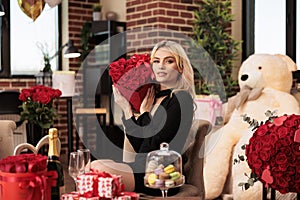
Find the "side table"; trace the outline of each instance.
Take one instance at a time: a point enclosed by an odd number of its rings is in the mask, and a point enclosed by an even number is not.
[[[78,108],[75,110],[76,118],[76,122],[77,126],[79,125],[79,121],[80,121],[82,117],[90,115],[96,115],[100,122],[100,126],[102,126],[102,129],[105,130],[106,124],[106,119],[107,109],[105,108]],[[79,146],[79,136],[77,133],[76,138],[76,147],[78,150]],[[88,138],[87,137],[86,131],[83,132],[85,132],[83,135],[83,141],[87,141]],[[101,141],[101,139],[98,135],[96,138],[98,145]],[[85,126],[84,129],[85,131]]]

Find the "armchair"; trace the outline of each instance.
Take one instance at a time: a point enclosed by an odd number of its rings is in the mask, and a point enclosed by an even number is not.
[[[0,120],[11,120],[15,122],[16,124],[16,129],[15,129],[13,134],[14,140],[14,146],[15,146],[26,141],[26,123],[20,120],[20,114],[21,110],[19,106],[23,104],[21,100],[19,100],[20,91],[2,90],[4,91],[0,91]]]
[[[10,120],[0,120],[0,159],[13,155],[14,150],[14,146],[13,133],[16,128],[16,124],[14,121]]]

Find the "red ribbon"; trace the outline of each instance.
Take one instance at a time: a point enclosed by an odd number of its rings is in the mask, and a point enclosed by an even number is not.
[[[47,194],[45,198],[45,194],[47,191],[47,187],[50,186],[56,186],[58,175],[56,171],[44,171],[46,172],[32,173],[32,177],[27,175],[22,177],[22,176],[17,177],[15,176],[0,176],[0,183],[3,182],[18,182],[19,184],[19,188],[25,190],[31,190],[30,194],[27,198],[27,200],[32,200],[33,198],[34,192],[34,188],[40,187],[42,196],[41,200],[47,200]]]

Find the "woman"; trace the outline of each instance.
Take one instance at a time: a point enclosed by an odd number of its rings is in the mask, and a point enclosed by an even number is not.
[[[195,95],[194,86],[194,76],[192,67],[188,58],[182,46],[175,42],[171,41],[161,41],[154,46],[151,55],[152,68],[157,82],[158,83],[156,88],[153,87],[149,89],[140,107],[140,113],[139,117],[135,117],[129,103],[120,93],[116,88],[113,88],[115,102],[119,105],[123,112],[122,120],[126,136],[137,154],[134,163],[129,163],[130,166],[110,161],[103,161],[95,167],[99,169],[122,175],[124,178],[130,180],[125,182],[126,190],[132,190],[139,192],[147,193],[153,195],[161,195],[160,190],[149,189],[144,186],[144,176],[146,157],[148,152],[160,149],[160,144],[163,142],[169,143],[170,149],[180,153],[182,150],[191,126],[193,117],[193,99]],[[115,168],[112,172],[110,168]],[[119,172],[113,171],[117,169]],[[106,168],[108,165],[110,169]],[[106,167],[102,166],[104,164]]]

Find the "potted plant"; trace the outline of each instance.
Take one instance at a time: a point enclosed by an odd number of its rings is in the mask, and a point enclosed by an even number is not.
[[[224,87],[225,93],[227,97],[233,96],[236,92],[235,87],[238,87],[237,80],[233,80],[231,73],[232,73],[233,63],[237,56],[240,48],[241,41],[238,41],[233,38],[229,29],[233,20],[233,16],[231,12],[231,0],[203,0],[198,3],[199,9],[194,12],[195,18],[193,27],[194,31],[194,37],[197,45],[202,46],[206,52],[201,52],[206,55],[201,57],[207,58],[210,57],[213,61],[220,74]],[[220,87],[216,86],[221,83],[216,83],[213,81],[218,79],[218,77],[213,77],[211,72],[200,74],[196,72],[195,75],[195,80],[197,80],[200,85],[196,90],[198,89],[198,93],[203,94],[220,94]],[[225,102],[226,97],[224,96],[219,97]],[[201,56],[197,55],[198,59]]]
[[[99,3],[94,3],[92,9],[93,7],[93,21],[98,21],[102,19],[101,13],[102,7],[103,6]]]

